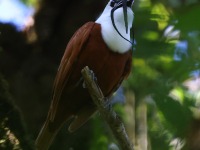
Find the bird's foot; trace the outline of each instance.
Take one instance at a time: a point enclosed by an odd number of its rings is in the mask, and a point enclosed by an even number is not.
[[[93,70],[90,70],[90,74],[92,78],[96,83],[97,81],[97,76],[96,78],[95,74]]]
[[[111,111],[112,109],[112,105],[109,99],[105,97],[104,100],[104,106],[107,110]]]
[[[88,70],[90,71],[90,75],[95,82],[96,84],[97,82],[97,77],[96,77],[94,72],[92,70]],[[85,81],[83,81],[83,88],[87,88]]]

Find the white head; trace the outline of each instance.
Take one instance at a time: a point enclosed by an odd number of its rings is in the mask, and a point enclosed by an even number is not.
[[[106,6],[103,12],[100,17],[95,22],[101,24],[102,30],[102,35],[104,40],[111,50],[115,51],[116,52],[123,53],[129,50],[132,45],[130,41],[130,30],[132,26],[134,16],[133,15],[132,8],[133,0],[110,0]]]

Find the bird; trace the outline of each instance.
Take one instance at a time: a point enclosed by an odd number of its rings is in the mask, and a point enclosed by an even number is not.
[[[91,117],[97,110],[97,109],[91,98],[90,94],[84,86],[84,81],[80,71],[87,65],[94,73],[97,79],[97,82],[105,97],[109,99],[119,87],[123,80],[127,78],[131,71],[132,63],[132,47],[133,43],[131,39],[130,30],[131,30],[134,18],[134,14],[132,10],[133,0],[109,0],[102,13],[96,21],[89,21],[77,30],[71,38],[67,45],[59,66],[54,82],[52,95],[52,99],[46,120],[37,137],[35,144],[37,150],[48,150],[56,135],[65,122],[71,121],[67,131],[74,132],[91,118]]]

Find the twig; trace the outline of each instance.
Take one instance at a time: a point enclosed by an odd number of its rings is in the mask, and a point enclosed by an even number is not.
[[[110,110],[105,104],[105,98],[100,88],[94,80],[94,75],[87,65],[83,70],[82,68],[82,73],[85,83],[86,86],[92,98],[100,113],[103,118],[107,123],[112,131],[120,146],[122,150],[133,150],[133,146],[128,137],[127,133],[126,133],[124,125],[118,117],[116,113],[110,108]]]

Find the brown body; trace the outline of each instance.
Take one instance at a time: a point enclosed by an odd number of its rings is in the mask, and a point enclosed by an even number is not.
[[[132,52],[130,51],[122,54],[113,52],[108,48],[101,35],[101,25],[93,22],[88,22],[77,31],[71,39],[66,49],[57,73],[54,85],[53,93],[53,97],[50,109],[48,115],[47,119],[37,139],[36,144],[38,150],[43,150],[47,149],[56,134],[65,121],[66,121],[72,117],[74,117],[74,119],[70,125],[69,130],[71,132],[75,130],[85,123],[96,110],[96,109],[86,88],[83,88],[83,80],[81,74],[81,70],[86,66],[93,70],[97,78],[97,82],[103,92],[104,96],[109,97],[115,92],[125,77],[127,77],[131,70]]]

